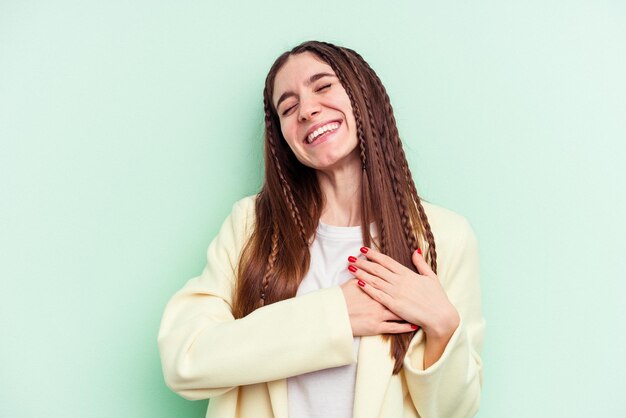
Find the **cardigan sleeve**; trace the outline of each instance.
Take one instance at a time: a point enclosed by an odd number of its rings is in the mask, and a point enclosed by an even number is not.
[[[158,342],[165,381],[171,389],[187,399],[202,399],[218,396],[237,386],[271,381],[317,370],[355,363],[352,333],[344,297],[340,287],[327,288],[296,298],[287,299],[258,309],[242,319],[234,319],[232,312],[232,296],[240,254],[254,223],[254,199],[246,198],[237,203],[207,250],[207,264],[200,276],[192,279],[170,299],[164,311],[159,332]]]
[[[404,362],[404,371],[410,395],[417,410],[422,418],[466,418],[475,415],[479,407],[482,382],[482,365],[480,356],[483,340],[485,323],[482,315],[479,279],[479,261],[477,243],[473,232],[465,218],[455,215],[445,228],[441,243],[437,242],[438,259],[440,268],[438,276],[450,300],[457,310],[461,318],[460,323],[447,345],[438,361],[424,371],[423,366],[425,343],[425,333],[421,330],[417,332],[410,344]]]

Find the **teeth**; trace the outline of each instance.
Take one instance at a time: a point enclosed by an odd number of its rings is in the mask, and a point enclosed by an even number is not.
[[[332,122],[325,125],[317,129],[313,132],[307,137],[307,143],[311,143],[320,135],[325,132],[335,130],[339,128],[340,124],[336,122]]]

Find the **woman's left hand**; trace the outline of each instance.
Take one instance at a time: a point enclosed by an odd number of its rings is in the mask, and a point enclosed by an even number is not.
[[[460,319],[458,312],[449,300],[439,280],[419,251],[415,251],[412,256],[412,260],[420,274],[416,273],[393,259],[373,249],[363,247],[361,251],[367,259],[356,259],[351,256],[349,269],[356,278],[362,281],[361,289],[375,300],[406,321],[422,328],[428,337],[448,340],[459,325]]]

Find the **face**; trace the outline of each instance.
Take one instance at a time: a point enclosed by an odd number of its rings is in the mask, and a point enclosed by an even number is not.
[[[309,51],[295,55],[291,55],[277,74],[274,83],[273,102],[279,116],[282,134],[299,161],[305,165],[320,170],[329,170],[347,164],[360,164],[355,121],[349,97],[330,66]]]

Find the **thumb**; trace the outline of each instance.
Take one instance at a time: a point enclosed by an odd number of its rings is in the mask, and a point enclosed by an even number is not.
[[[415,266],[420,274],[426,276],[435,276],[435,275],[430,266],[426,261],[422,254],[422,250],[418,248],[412,255],[412,261]]]

